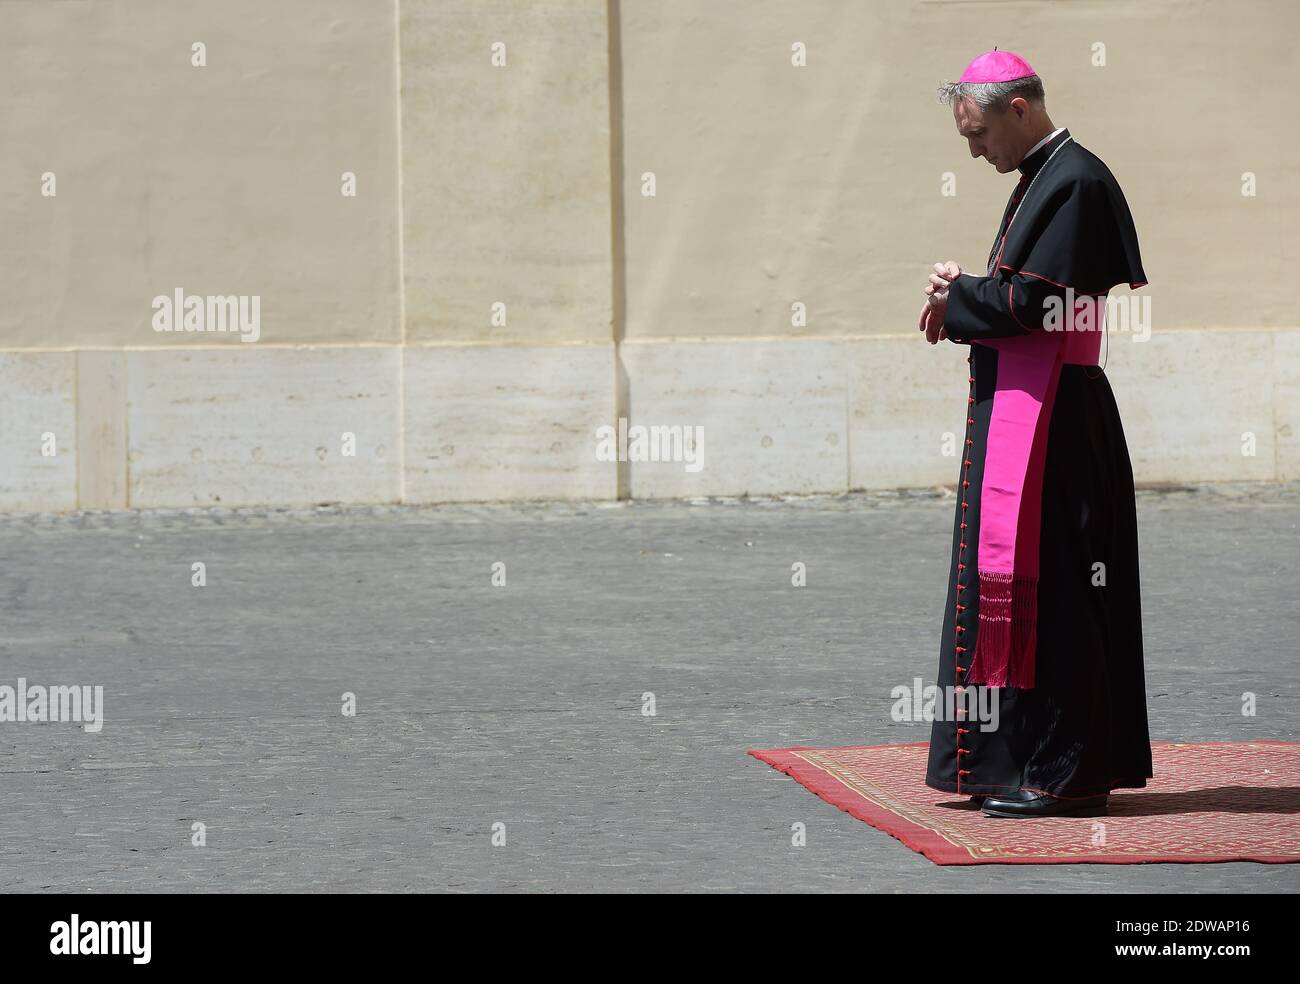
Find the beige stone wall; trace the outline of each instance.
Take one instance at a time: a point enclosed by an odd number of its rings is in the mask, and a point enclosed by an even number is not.
[[[602,2],[408,2],[401,3],[403,212],[407,341],[412,342],[547,342],[563,340],[611,341],[611,256],[610,79],[606,5]],[[503,317],[493,318],[493,304],[504,307]]]
[[[1290,125],[1300,6],[1284,0],[1245,2],[770,2],[731,0],[475,0],[72,0],[0,4],[0,463],[0,510],[334,501],[431,501],[802,492],[952,483],[958,471],[943,439],[963,423],[964,348],[925,345],[913,328],[928,264],[947,258],[978,269],[1014,179],[970,158],[934,88],[993,43],[1023,53],[1044,76],[1051,115],[1118,175],[1138,223],[1152,304],[1151,340],[1112,336],[1108,361],[1140,482],[1300,478],[1300,355],[1295,225],[1300,216],[1300,137]],[[594,430],[617,421],[704,427],[707,467],[598,462]],[[153,331],[153,299],[180,289],[189,294],[258,296],[261,336]]]
[[[936,260],[954,259],[979,270],[1015,179],[969,157],[948,110],[933,98],[938,82],[957,77],[968,59],[996,44],[1023,54],[1044,78],[1052,119],[1105,160],[1120,180],[1137,220],[1157,323],[1166,326],[1296,326],[1295,221],[1300,215],[1300,137],[1291,128],[1292,83],[1299,65],[1300,5],[1292,3],[889,3],[709,4],[669,0],[623,4],[629,337],[849,335],[905,331],[915,324],[923,278],[916,273]],[[790,325],[790,304],[807,303],[809,327],[797,333]],[[641,197],[638,177],[649,170],[660,178],[656,199]],[[1241,175],[1256,173],[1259,197],[1241,196]],[[791,67],[791,45],[807,48],[807,67]],[[957,195],[941,195],[943,173],[955,174]],[[1095,43],[1105,44],[1105,67],[1092,66]],[[1284,290],[1249,290],[1246,284],[1287,284]]]
[[[153,332],[151,299],[179,288],[200,295],[260,295],[264,343],[395,342],[399,340],[397,34],[393,4],[366,0],[305,0],[289,4],[239,0],[104,0],[97,2],[25,2],[0,4],[0,110],[6,152],[0,156],[0,297],[0,346],[18,348],[193,346],[194,339]],[[358,195],[339,194],[345,170],[357,174]],[[42,174],[54,174],[56,197],[42,196]],[[205,45],[206,66],[192,65],[195,43]]]

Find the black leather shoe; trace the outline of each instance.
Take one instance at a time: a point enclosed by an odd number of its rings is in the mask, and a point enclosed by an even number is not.
[[[1005,794],[991,794],[984,797],[984,799],[995,799],[1010,802],[1022,802],[1026,800],[1036,798],[1043,794],[1036,793],[1021,789]]]
[[[1083,798],[1061,798],[1037,791],[1021,790],[1002,796],[986,797],[980,810],[985,816],[1010,818],[1057,816],[1084,817],[1103,816],[1108,814],[1108,798],[1106,794]]]
[[[985,801],[987,797],[986,794],[974,794],[969,797],[971,803],[978,805],[982,805]]]

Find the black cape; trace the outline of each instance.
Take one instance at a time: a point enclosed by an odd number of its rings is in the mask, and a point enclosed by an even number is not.
[[[1063,365],[1050,419],[1043,483],[1038,596],[1037,679],[1033,689],[968,687],[971,708],[995,696],[999,719],[996,731],[937,712],[932,728],[925,783],[932,788],[963,794],[999,794],[1026,788],[1064,797],[1092,796],[1118,788],[1142,788],[1153,774],[1145,698],[1136,512],[1133,473],[1118,410],[1107,376],[1099,367]],[[1042,330],[1046,297],[1073,288],[1076,293],[1102,293],[1119,283],[1146,284],[1131,215],[1119,186],[1106,166],[1063,131],[1026,159],[989,258],[994,276],[962,276],[950,286],[944,325],[949,339],[960,344]],[[980,497],[999,358],[997,349],[973,343],[968,359],[967,440],[959,480],[938,674],[939,688],[961,686],[957,646],[973,653],[979,626],[979,579],[971,575],[978,569]],[[1105,585],[1094,585],[1094,564],[1104,563]]]
[[[1022,178],[1011,197],[989,257],[993,275],[962,276],[950,286],[944,324],[947,337],[956,342],[1017,335],[1041,328],[1045,303],[1050,296],[1064,297],[1066,287],[1078,294],[1104,294],[1120,282],[1136,288],[1147,284],[1131,213],[1117,181],[1105,164],[1064,130],[1021,163]]]

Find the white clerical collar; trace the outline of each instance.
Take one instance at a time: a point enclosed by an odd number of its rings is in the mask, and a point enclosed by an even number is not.
[[[1034,145],[1024,156],[1026,160],[1042,147],[1048,143],[1066,128],[1060,127]]]

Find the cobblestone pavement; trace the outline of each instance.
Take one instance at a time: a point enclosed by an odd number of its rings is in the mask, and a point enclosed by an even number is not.
[[[929,726],[891,721],[889,688],[936,672],[954,498],[935,492],[696,502],[151,512],[0,517],[0,683],[103,685],[103,730],[90,733],[74,723],[0,722],[0,891],[939,891],[1280,892],[1298,889],[1300,866],[1244,863],[939,867],[744,753],[748,749],[796,744],[845,745],[927,740]],[[1300,486],[1229,485],[1140,491],[1139,512],[1149,707],[1153,740],[1296,739]],[[791,847],[789,826],[807,823],[808,846]],[[1242,717],[1241,694],[1258,694],[1258,716]],[[790,586],[794,562],[807,564],[807,587]],[[206,564],[206,586],[191,586],[193,563]],[[192,846],[194,822],[206,824],[206,846]],[[356,716],[342,714],[343,693],[356,694]],[[491,584],[495,563],[505,564],[505,586]],[[655,716],[642,715],[644,693],[654,693]]]

